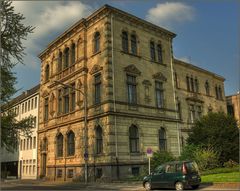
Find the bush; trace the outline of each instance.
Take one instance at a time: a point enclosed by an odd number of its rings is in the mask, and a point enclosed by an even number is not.
[[[195,158],[194,159],[195,155],[194,157],[195,152],[200,148],[198,146],[191,144],[187,144],[189,145],[184,146],[180,157],[179,156],[179,160],[193,160],[194,162]]]
[[[229,161],[225,162],[223,166],[227,168],[232,168],[238,166],[238,163],[230,159]]]
[[[151,168],[152,170],[156,168],[158,166],[166,162],[173,161],[177,159],[172,155],[172,153],[165,151],[158,151],[153,153],[153,157],[151,159]]]
[[[214,149],[208,148],[206,149],[199,149],[194,152],[194,158],[197,163],[200,170],[204,170],[211,169],[218,167],[219,163],[218,161],[219,157],[218,153],[213,150]]]

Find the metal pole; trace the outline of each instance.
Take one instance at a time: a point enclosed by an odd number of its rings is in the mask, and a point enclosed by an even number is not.
[[[149,161],[149,176],[151,172],[150,169],[150,157],[148,157]]]

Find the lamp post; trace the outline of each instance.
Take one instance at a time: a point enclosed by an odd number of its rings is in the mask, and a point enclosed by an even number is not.
[[[87,146],[88,146],[87,141],[87,98],[86,93],[82,91],[82,90],[71,86],[67,84],[65,84],[59,81],[55,80],[54,81],[54,82],[61,85],[65,87],[67,87],[79,92],[83,95],[84,112],[84,175],[85,183],[89,182],[88,181],[87,166],[88,155],[88,151]]]

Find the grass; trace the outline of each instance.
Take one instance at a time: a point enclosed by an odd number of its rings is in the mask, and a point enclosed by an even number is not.
[[[216,168],[214,169],[201,172],[201,175],[206,175],[217,174],[228,173],[235,172],[239,172],[239,168],[240,170],[239,166],[237,166],[230,168],[225,168],[227,167],[223,168]]]
[[[202,182],[206,183],[209,182],[240,182],[240,172],[227,172],[229,173],[225,173],[213,174],[203,175],[201,176],[202,180]]]

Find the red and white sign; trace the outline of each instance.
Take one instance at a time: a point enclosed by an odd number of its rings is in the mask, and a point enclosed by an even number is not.
[[[147,152],[147,157],[151,158],[153,156],[153,152],[151,148],[147,148],[146,154]]]

